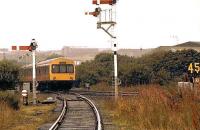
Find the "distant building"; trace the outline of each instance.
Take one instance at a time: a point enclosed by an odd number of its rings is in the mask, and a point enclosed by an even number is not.
[[[69,57],[73,57],[79,55],[91,54],[94,55],[92,54],[96,54],[100,51],[96,48],[81,48],[67,47],[63,47],[62,52],[63,55]]]
[[[0,48],[0,53],[5,53],[9,51],[7,48]]]
[[[83,48],[79,47],[81,48],[75,47],[63,47],[62,51],[62,55],[66,57],[67,57],[77,60],[84,61],[94,59],[95,56],[100,52],[98,48]]]

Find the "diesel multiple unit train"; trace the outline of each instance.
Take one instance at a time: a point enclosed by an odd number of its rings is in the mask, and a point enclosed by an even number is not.
[[[58,57],[60,58],[56,58],[44,61],[37,63],[36,68],[36,73],[37,89],[40,90],[69,90],[72,86],[75,81],[75,64],[73,60],[68,59],[64,57]],[[24,66],[22,70],[20,76],[21,74],[20,79],[22,83],[32,83],[32,64],[26,66]]]

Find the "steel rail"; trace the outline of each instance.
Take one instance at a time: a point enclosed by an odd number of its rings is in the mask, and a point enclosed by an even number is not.
[[[89,99],[77,93],[70,92],[72,93],[70,94],[73,94],[77,96],[77,98],[79,98],[83,100],[89,104],[93,111],[95,116],[96,123],[95,130],[103,130],[103,125],[101,117],[99,112],[97,108],[93,102]],[[58,100],[63,100],[63,108],[61,113],[57,119],[54,123],[49,129],[50,130],[57,130],[58,128],[61,124],[63,120],[67,110],[67,104],[66,99],[60,99]]]
[[[63,100],[63,108],[62,108],[62,111],[61,114],[59,116],[56,121],[54,122],[54,124],[50,127],[49,130],[55,130],[58,129],[58,128],[64,118],[67,109],[67,103],[66,103],[66,99],[64,98],[62,100]],[[60,99],[61,100],[61,99]]]
[[[95,113],[96,121],[96,128],[94,129],[99,130],[103,130],[102,120],[99,112],[97,108],[93,102],[89,99],[79,94],[75,94],[79,96],[77,97],[80,98],[87,102],[91,107],[94,113]]]
[[[107,96],[111,96],[115,93],[114,92],[110,91],[98,91],[84,90],[70,90],[71,93],[79,93],[81,95],[98,95]],[[122,96],[136,96],[140,93],[137,91],[133,92],[120,92],[118,93]]]

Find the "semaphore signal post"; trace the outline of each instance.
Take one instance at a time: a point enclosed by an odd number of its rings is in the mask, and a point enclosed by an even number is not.
[[[36,57],[35,52],[36,54],[36,48],[38,47],[37,43],[35,39],[32,39],[30,45],[28,46],[22,46],[16,47],[18,46],[12,46],[12,50],[18,50],[25,51],[27,50],[32,52],[32,80],[33,96],[33,104],[36,105],[37,103],[36,87]]]
[[[117,0],[93,0],[92,3],[93,4],[97,6],[93,12],[88,12],[84,13],[87,15],[92,15],[98,19],[97,24],[97,29],[102,29],[107,34],[111,37],[111,41],[113,49],[114,59],[114,77],[115,95],[115,100],[117,100],[118,96],[118,88],[119,82],[118,78],[117,55],[117,37],[115,35],[116,20],[116,8]],[[102,5],[106,5],[106,7],[104,6]]]

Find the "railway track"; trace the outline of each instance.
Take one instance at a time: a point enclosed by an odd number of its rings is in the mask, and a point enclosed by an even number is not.
[[[70,92],[74,93],[78,93],[82,95],[95,96],[115,96],[115,93],[111,91],[97,91],[83,90],[70,90]],[[119,96],[136,96],[140,93],[136,91],[134,92],[119,92]]]
[[[104,129],[113,130],[117,130],[117,129],[116,125],[112,123],[112,120],[111,120],[109,115],[102,112],[102,116],[103,118],[101,119],[100,115],[96,107],[97,104],[100,110],[103,110],[102,106],[98,104],[100,100],[105,100],[111,96],[114,96],[114,93],[110,91],[99,91],[81,90],[71,89],[68,94],[62,92],[58,93],[57,92],[49,91],[49,93],[52,93],[57,94],[57,98],[60,100],[59,103],[61,107],[59,107],[60,114],[56,121],[52,124],[53,123],[42,126],[40,130],[57,130],[55,129],[64,130],[100,130]],[[136,92],[119,92],[120,97],[121,96],[136,96],[140,93]],[[94,102],[95,100],[96,105],[90,100],[91,98]],[[83,95],[87,95],[90,99],[83,96]],[[103,123],[102,122],[104,121],[104,125],[102,125]]]
[[[100,114],[97,109],[93,102],[89,99],[79,94],[75,93],[71,93],[67,94],[62,94],[62,98],[60,100],[64,101],[63,102],[63,108],[61,113],[57,119],[54,123],[50,128],[49,130],[57,130],[55,129],[62,130],[103,130],[102,120],[101,119]]]

